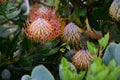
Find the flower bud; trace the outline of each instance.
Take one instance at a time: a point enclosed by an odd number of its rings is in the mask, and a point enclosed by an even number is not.
[[[86,51],[85,49],[81,49],[83,50],[79,50],[74,56],[73,55],[72,62],[76,67],[77,68],[81,70],[87,70],[89,68],[90,62],[93,58],[93,57],[89,52],[86,48]]]

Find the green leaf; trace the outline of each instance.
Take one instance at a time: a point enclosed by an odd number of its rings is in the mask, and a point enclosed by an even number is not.
[[[68,45],[66,45],[66,49],[70,50],[70,46]]]
[[[19,61],[18,62],[21,67],[26,67],[31,66],[31,61],[26,57],[20,57]]]
[[[96,76],[91,75],[87,75],[87,80],[96,80]]]
[[[62,47],[66,45],[68,43],[64,43],[59,47]]]
[[[47,42],[41,45],[43,47],[41,48],[48,49],[46,48],[50,49],[56,47],[60,41],[60,39],[56,39],[50,42]]]
[[[108,77],[107,75],[107,79],[110,80],[118,80],[118,76],[120,75],[120,66],[119,66],[115,68],[113,68],[115,69],[111,71],[109,75]]]
[[[105,67],[102,63],[102,60],[100,58],[96,58],[96,60],[95,58],[93,62],[90,66],[90,68],[87,74],[88,77],[90,78],[96,79],[96,77],[94,78],[95,74],[97,77],[97,74],[101,71],[105,69]]]
[[[93,8],[93,10],[92,14],[95,20],[103,20],[104,18],[105,13],[104,13],[102,8]]]
[[[46,54],[49,53],[49,52],[52,48],[52,43],[51,42],[47,42],[47,43],[40,45],[37,50],[38,52],[38,53],[42,54]]]
[[[14,18],[19,15],[20,11],[20,10],[16,11],[15,11],[9,14],[7,14],[7,18],[10,19]]]
[[[63,0],[63,4],[66,4],[64,5],[59,6],[59,9],[58,10],[61,15],[61,17],[65,17],[64,18],[69,16],[70,11],[69,6],[69,4],[64,1]]]
[[[105,0],[103,7],[104,11],[105,11],[109,9],[111,4],[112,4],[113,0]]]
[[[112,26],[112,28],[110,28],[110,34],[115,42],[120,42],[120,34],[119,36],[120,32],[117,28],[116,30],[113,28],[117,26]],[[108,26],[108,25],[107,24],[107,26]]]
[[[75,22],[79,21],[80,23],[80,11],[78,6],[75,6],[73,13],[71,15],[71,21],[75,21]]]
[[[55,0],[55,9],[58,10],[59,6],[60,0]]]
[[[109,33],[107,33],[102,39],[98,40],[100,46],[104,48],[107,46],[109,39]]]
[[[112,59],[109,64],[108,66],[110,70],[111,68],[111,71],[115,69],[116,67],[116,63],[114,59]]]
[[[82,72],[82,71],[77,75],[76,80],[83,80],[84,77],[86,72]]]
[[[18,28],[14,34],[14,37],[8,46],[6,52],[6,56],[9,57],[13,58],[13,53],[14,53],[18,42],[18,38],[20,33],[20,30]],[[16,35],[16,33],[17,33],[17,34]]]
[[[49,53],[50,49],[46,49],[42,48],[42,49],[37,50],[39,54],[43,54],[41,55]]]
[[[63,72],[64,78],[66,80],[75,80],[76,77],[74,73],[68,70],[69,71],[65,71]]]
[[[12,27],[0,27],[0,37],[5,38],[7,38],[10,34],[14,33],[17,29],[17,27],[13,25]],[[9,26],[9,25],[8,24],[8,26]]]
[[[90,68],[90,72],[92,72],[97,73],[98,69],[97,65],[96,64],[92,64]]]
[[[101,59],[100,58],[96,58],[90,66],[90,70],[89,68],[87,75],[87,80],[117,80],[118,76],[120,72],[120,66],[117,67],[114,60],[110,61],[109,65],[107,66],[106,66],[103,64]]]
[[[41,45],[41,49],[51,49],[52,47],[52,42],[48,42],[46,43]]]
[[[55,40],[50,42],[44,43],[46,44],[41,44],[38,48],[37,50],[39,54],[46,56],[49,56],[54,54],[58,52],[59,51],[59,47],[56,47],[60,41],[61,40],[57,39]]]
[[[7,18],[5,18],[5,17],[1,15],[0,18],[0,24],[4,23],[5,22],[10,19],[12,19],[19,15],[20,11],[19,9],[19,11],[15,11],[6,15]]]
[[[4,27],[0,27],[0,37],[6,38],[7,37],[11,34],[9,30],[9,28]]]
[[[61,79],[66,80],[75,80],[76,77],[75,77],[77,73],[76,72],[75,68],[72,67],[72,65],[70,65],[70,63],[64,58],[61,59],[61,64],[59,70],[59,72]]]
[[[64,53],[66,49],[65,48],[61,48],[60,50],[63,54]]]
[[[0,55],[0,67],[2,67],[8,64],[8,61],[4,56]]]
[[[66,69],[70,67],[69,62],[63,57],[61,60],[62,69],[63,68],[65,68]]]
[[[49,5],[53,5],[53,3],[57,0],[46,0],[46,1]]]
[[[70,20],[77,23],[77,24],[81,24],[80,16],[85,17],[87,12],[87,9],[85,8],[80,8],[77,6],[75,6],[74,10],[70,16]]]
[[[40,53],[45,56],[49,56],[54,54],[58,52],[59,51],[59,47],[57,47],[52,49],[47,53],[43,53],[45,54]]]
[[[85,17],[87,12],[87,9],[85,8],[81,8],[80,11],[80,16],[81,16]]]
[[[105,80],[107,75],[108,75],[109,71],[109,69],[107,67],[106,69],[99,72],[97,76],[96,74],[97,80]]]
[[[110,79],[113,80],[117,80],[120,72],[120,66],[116,66],[115,60],[111,60],[109,65],[108,66],[110,70],[109,73],[109,78],[107,75],[107,79],[110,80]]]
[[[26,38],[24,38],[22,42],[22,47],[23,51],[27,51],[25,50],[29,51],[32,51],[33,50],[33,46],[32,41]]]
[[[54,40],[50,43],[52,43],[52,47],[56,47],[60,41],[60,39],[55,39],[57,40]]]
[[[98,48],[96,48],[96,47],[92,42],[88,42],[87,40],[87,44],[88,50],[89,50],[91,54],[97,54],[98,52]]]

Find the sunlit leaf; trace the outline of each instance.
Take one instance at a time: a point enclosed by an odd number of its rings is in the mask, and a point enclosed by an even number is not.
[[[63,53],[64,53],[66,49],[62,48],[59,50]]]
[[[107,33],[102,39],[98,40],[100,46],[104,48],[107,46],[109,39],[109,33]]]
[[[98,48],[96,48],[96,46],[91,42],[87,42],[87,46],[89,51],[90,51],[91,54],[97,54],[98,52]]]
[[[66,49],[70,50],[70,46],[68,45],[66,45]]]

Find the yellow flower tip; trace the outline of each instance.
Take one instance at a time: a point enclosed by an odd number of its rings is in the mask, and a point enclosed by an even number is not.
[[[74,56],[73,55],[72,62],[76,67],[77,68],[81,70],[88,70],[90,63],[90,62],[93,58],[93,57],[89,52],[88,50],[82,49],[83,50],[79,50]]]

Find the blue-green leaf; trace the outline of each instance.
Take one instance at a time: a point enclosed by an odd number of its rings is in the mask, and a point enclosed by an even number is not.
[[[114,52],[115,57],[114,55],[116,63],[118,65],[120,65],[120,45],[119,43],[115,49],[115,54]]]
[[[42,65],[38,65],[40,66],[36,66],[33,70],[31,74],[32,79],[39,80],[55,80],[51,73]]]
[[[117,44],[115,43],[110,43],[110,44],[106,49],[104,54],[103,59],[104,64],[108,65],[111,60],[114,59],[115,51],[116,46],[117,48]]]
[[[29,75],[26,75],[22,76],[21,80],[31,80],[31,77]]]

